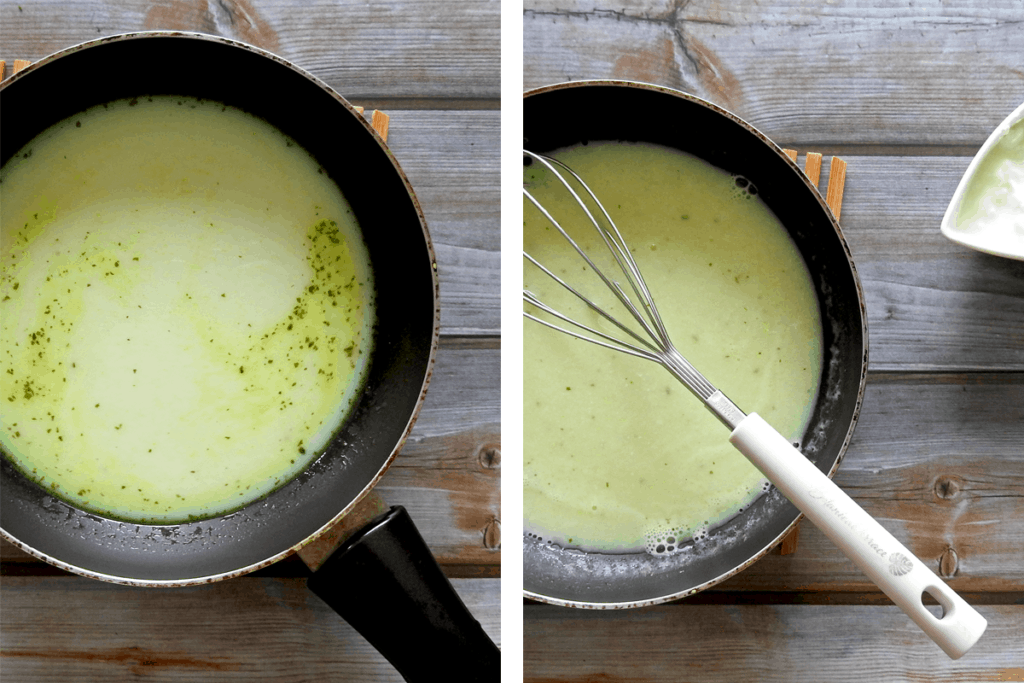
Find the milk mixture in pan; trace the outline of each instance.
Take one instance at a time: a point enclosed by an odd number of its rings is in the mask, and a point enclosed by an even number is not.
[[[310,463],[338,429],[360,389],[368,363],[373,319],[373,286],[366,248],[347,202],[313,158],[296,143],[260,119],[214,102],[166,96],[109,102],[57,124],[22,149],[0,170],[0,402],[0,444],[12,463],[51,492],[93,512],[133,521],[172,522],[214,515],[242,506],[287,482]]]
[[[817,299],[808,270],[786,231],[748,183],[681,152],[648,145],[594,142],[555,154],[587,182],[612,215],[638,262],[673,341],[684,356],[744,411],[757,413],[794,442],[801,440],[821,378],[822,332]],[[728,443],[729,431],[681,384],[655,363],[595,346],[527,320],[524,324],[524,514],[526,531],[554,543],[599,551],[671,554],[682,543],[737,515],[768,486],[759,471]],[[543,216],[528,201],[524,205],[524,249],[559,276],[605,305],[613,296]],[[590,255],[608,252],[569,194],[537,162],[524,169],[524,183]],[[549,277],[524,260],[524,287],[557,309],[600,327],[597,315],[579,306]],[[610,307],[621,320],[628,315],[622,308]]]

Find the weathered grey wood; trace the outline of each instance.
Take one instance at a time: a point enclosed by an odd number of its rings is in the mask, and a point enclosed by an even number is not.
[[[379,487],[388,503],[404,505],[449,576],[474,577],[454,580],[457,590],[491,636],[500,643],[500,388],[498,128],[499,108],[499,2],[495,0],[396,2],[232,0],[25,1],[0,3],[0,60],[33,60],[79,42],[120,32],[159,29],[202,31],[248,42],[285,57],[327,83],[355,105],[382,109],[391,116],[389,145],[417,193],[434,242],[441,296],[441,343],[431,385],[412,436]],[[133,590],[55,573],[7,543],[0,543],[3,571],[0,618],[0,664],[3,681],[105,681],[150,680],[397,681],[402,679],[365,641],[305,589],[299,562],[291,557],[255,575],[200,588],[166,591]]]
[[[774,139],[814,144],[850,143],[908,145],[980,145],[993,127],[1024,99],[1024,63],[1020,54],[1024,10],[1016,0],[987,3],[962,3],[955,6],[931,0],[900,7],[855,3],[779,3],[654,0],[615,4],[568,0],[529,0],[524,3],[524,86],[529,88],[567,80],[609,78],[640,80],[681,89],[709,99],[751,121]]]
[[[451,2],[432,0],[409,3],[375,3],[319,0],[315,2],[239,0],[172,0],[113,2],[91,0],[80,2],[4,2],[0,7],[3,42],[0,59],[11,60],[18,58],[35,60],[69,46],[116,33],[164,29],[206,32],[240,40],[274,52],[310,71],[350,99],[371,99],[438,100],[496,100],[499,96],[499,63],[500,3],[495,1]]]
[[[857,157],[848,157],[847,182],[841,221],[863,284],[868,306],[871,367],[877,370],[1024,370],[1024,262],[982,254],[951,242],[940,234],[939,224],[970,157]]]
[[[958,591],[1021,591],[1024,584],[1024,500],[1024,376],[988,376],[947,377],[894,375],[873,377],[866,392],[862,414],[849,450],[834,480],[925,563]],[[802,522],[797,552],[789,556],[767,555],[750,568],[720,585],[721,590],[846,591],[878,591],[813,524]]]
[[[589,77],[651,81],[694,93],[739,114],[782,146],[827,154],[840,154],[849,164],[841,221],[864,287],[869,325],[871,371],[859,427],[835,481],[989,618],[989,632],[964,659],[952,663],[814,527],[804,521],[795,554],[770,553],[742,573],[689,601],[633,612],[587,612],[527,603],[524,610],[524,680],[807,681],[1024,679],[1024,613],[1018,605],[1024,580],[1024,412],[1024,263],[995,258],[957,246],[940,236],[940,220],[964,169],[994,126],[1024,99],[1024,67],[1021,46],[1024,10],[1018,3],[960,3],[955,7],[932,0],[897,7],[884,3],[780,3],[647,0],[616,4],[554,0],[524,2],[524,88]]]
[[[116,586],[78,577],[4,578],[4,609],[0,618],[3,680],[43,682],[48,681],[174,681],[400,681],[404,680],[366,641],[306,588],[304,579],[265,579],[245,577],[198,588],[139,589]],[[455,579],[452,584],[488,634],[500,645],[500,580],[491,579]]]
[[[499,143],[500,111],[419,111],[399,110],[391,113],[389,145],[409,179],[422,206],[436,251],[441,292],[442,335],[500,335],[500,248]]]
[[[1024,606],[979,607],[990,624],[979,644],[960,660],[950,661],[897,607],[815,605],[737,606],[691,606],[682,603],[636,611],[582,611],[542,605],[526,606],[529,628],[524,631],[524,678],[525,683],[591,681],[699,682],[772,681],[827,681],[831,682],[896,681],[930,681],[941,683],[958,681],[1013,680],[1024,679],[1024,645],[1019,637],[1024,630]],[[600,657],[570,656],[574,653],[601,653]]]
[[[438,363],[422,410],[411,437],[377,489],[390,504],[404,505],[413,517],[439,562],[450,564],[500,565],[501,519],[500,353],[498,348],[452,347],[443,344],[438,355],[444,355],[444,364]]]

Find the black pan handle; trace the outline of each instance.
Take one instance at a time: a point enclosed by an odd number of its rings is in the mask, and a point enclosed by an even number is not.
[[[487,683],[500,681],[500,651],[469,611],[445,576],[404,507],[395,505],[387,512],[371,521],[339,547],[308,580],[308,587],[342,617],[385,657],[408,682],[461,681]]]

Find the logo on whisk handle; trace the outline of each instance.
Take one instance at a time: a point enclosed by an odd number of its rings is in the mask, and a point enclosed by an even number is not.
[[[912,561],[900,552],[894,552],[889,557],[889,572],[895,576],[902,576],[907,574],[913,569],[913,565]]]

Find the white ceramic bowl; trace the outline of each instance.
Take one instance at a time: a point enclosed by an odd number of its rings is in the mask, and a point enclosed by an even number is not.
[[[999,223],[988,228],[974,229],[958,226],[958,215],[967,190],[983,165],[988,155],[1013,125],[1024,119],[1024,104],[1021,104],[994,130],[969,165],[956,190],[942,220],[941,231],[950,240],[982,252],[1016,259],[1024,260],[1024,232],[1019,225],[1024,222],[1024,207],[1016,209],[1010,208],[1004,215],[994,218]],[[1018,223],[1016,228],[1009,224],[1014,218]]]

